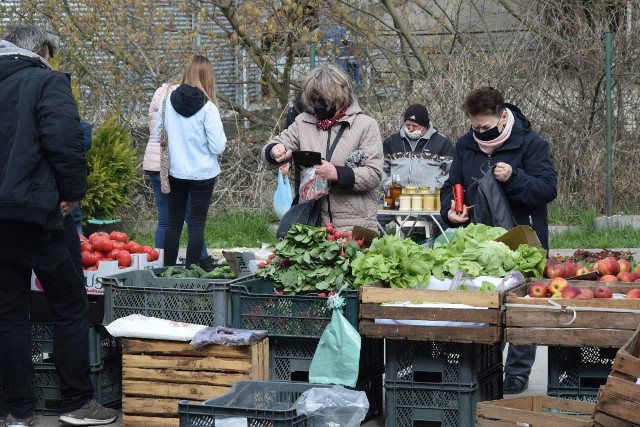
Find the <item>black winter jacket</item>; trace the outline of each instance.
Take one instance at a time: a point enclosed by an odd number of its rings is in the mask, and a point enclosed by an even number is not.
[[[514,116],[514,125],[509,139],[490,155],[483,153],[474,139],[471,131],[461,137],[457,142],[454,156],[448,178],[441,191],[441,215],[444,222],[451,227],[468,224],[454,224],[449,221],[447,214],[451,206],[453,184],[461,183],[465,189],[500,161],[511,165],[513,172],[508,181],[502,185],[514,218],[517,224],[532,226],[544,248],[548,249],[548,233],[547,204],[555,199],[557,180],[551,157],[549,144],[545,141],[532,129],[529,121],[516,106],[506,104]],[[474,202],[464,203],[468,205]]]
[[[34,53],[21,49],[6,41],[0,41],[0,133],[0,219],[21,220],[36,223],[46,229],[62,229],[62,215],[59,205],[61,201],[79,201],[84,197],[87,189],[85,152],[83,130],[76,105],[72,96],[69,78],[65,74],[52,71],[44,60]]]

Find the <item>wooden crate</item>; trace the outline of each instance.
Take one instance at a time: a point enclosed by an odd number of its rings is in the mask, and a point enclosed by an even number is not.
[[[361,289],[360,322],[360,331],[362,335],[375,338],[445,341],[451,342],[493,344],[501,342],[503,335],[503,314],[501,309],[506,292],[502,291],[454,291],[419,289],[395,289],[366,286]],[[376,319],[412,320],[485,323],[488,327],[452,326],[434,326],[374,323]],[[481,308],[446,308],[383,306],[382,303],[404,302],[405,301],[415,301],[441,303],[457,303]]]
[[[640,326],[630,339],[616,354],[611,373],[607,379],[606,384],[600,388],[594,419],[597,425],[608,427],[613,427],[635,425],[640,425],[640,386],[637,382],[640,375]]]
[[[532,298],[526,297],[529,284],[535,282],[548,283],[548,279],[527,279],[525,285],[509,291],[506,296],[505,307],[506,326],[505,331],[505,341],[515,344],[557,345],[575,347],[586,346],[619,348],[627,342],[640,322],[640,299],[615,299],[605,298],[583,299],[566,299]],[[625,293],[634,288],[639,288],[638,284],[626,284],[616,283],[609,286],[614,293]],[[568,281],[574,287],[594,289],[602,283],[591,281],[579,281]],[[552,303],[560,304],[564,309],[553,308]]]
[[[527,396],[516,398],[479,402],[476,406],[476,427],[482,427],[486,426],[497,427],[517,426],[540,427],[593,427],[592,415],[596,404],[586,402],[542,396]]]
[[[199,349],[187,343],[172,341],[136,339],[123,339],[122,405],[123,423],[124,427],[179,427],[178,400],[202,401],[216,397],[229,391],[233,383],[242,380],[267,380],[269,373],[269,349],[268,338],[247,346],[226,346],[213,344]]]

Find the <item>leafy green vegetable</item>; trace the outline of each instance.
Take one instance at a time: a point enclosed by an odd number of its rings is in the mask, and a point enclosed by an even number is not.
[[[366,253],[358,253],[351,265],[355,279],[355,285],[359,286],[379,280],[395,288],[407,288],[414,287],[418,284],[428,282],[434,259],[432,254],[428,252],[421,246],[409,239],[403,239],[395,235],[386,235],[381,238],[375,238]]]

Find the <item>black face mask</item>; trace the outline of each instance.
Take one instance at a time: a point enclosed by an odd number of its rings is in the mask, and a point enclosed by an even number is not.
[[[313,108],[315,116],[320,120],[325,120],[330,119],[334,117],[337,111],[335,107],[329,108],[326,102],[323,98],[318,98],[314,103]]]
[[[497,125],[483,132],[478,131],[474,129],[472,129],[474,136],[478,139],[485,142],[494,140],[495,139],[501,134],[501,131],[499,131]]]

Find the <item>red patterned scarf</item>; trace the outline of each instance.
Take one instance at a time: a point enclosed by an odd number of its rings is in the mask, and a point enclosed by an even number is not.
[[[316,126],[323,130],[327,130],[331,128],[334,124],[345,116],[345,113],[349,106],[348,104],[347,106],[343,108],[339,111],[337,113],[334,117],[330,119],[320,120],[316,118]]]

